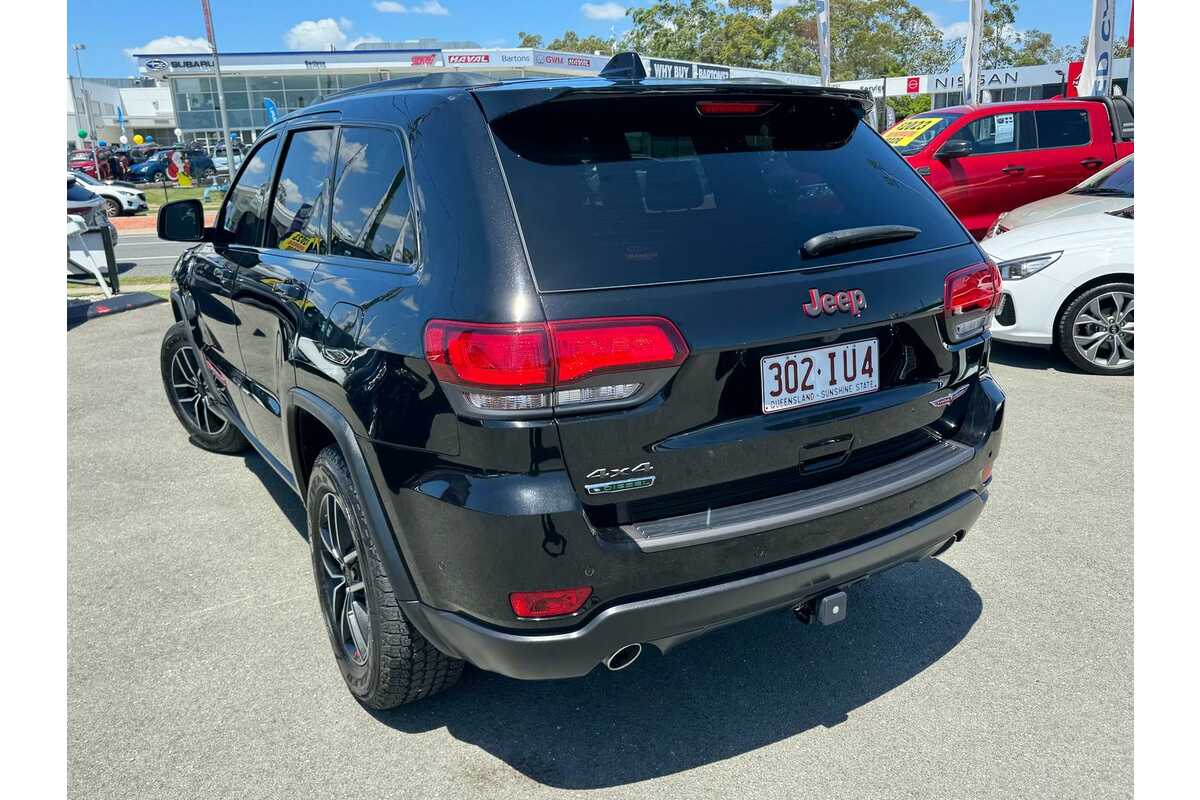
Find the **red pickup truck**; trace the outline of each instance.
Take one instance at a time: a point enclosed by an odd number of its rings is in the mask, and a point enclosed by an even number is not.
[[[1089,97],[946,107],[908,117],[885,132],[882,137],[896,148],[929,183],[976,238],[982,238],[999,214],[1030,202],[1064,192],[1107,165],[1133,152],[1133,103],[1126,98]]]

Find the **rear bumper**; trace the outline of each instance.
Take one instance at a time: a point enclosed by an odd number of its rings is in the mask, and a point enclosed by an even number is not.
[[[567,632],[539,634],[516,633],[489,628],[455,613],[432,608],[416,600],[405,605],[405,613],[422,633],[444,652],[464,659],[481,668],[524,680],[584,676],[618,648],[631,643],[651,643],[664,652],[680,643],[707,632],[774,609],[784,608],[906,562],[930,556],[953,538],[961,537],[980,515],[988,494],[970,489],[946,503],[894,527],[835,552],[756,575],[677,593],[613,605],[597,613],[585,626]]]

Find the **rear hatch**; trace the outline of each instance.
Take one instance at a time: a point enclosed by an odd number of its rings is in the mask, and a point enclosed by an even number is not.
[[[905,457],[934,444],[938,422],[952,409],[932,403],[965,374],[962,356],[946,343],[942,309],[946,275],[982,260],[980,252],[933,192],[876,133],[862,124],[858,100],[819,92],[646,83],[547,95],[517,103],[509,89],[499,101],[480,92],[512,194],[547,320],[647,315],[669,319],[686,340],[688,355],[657,392],[633,407],[556,412],[566,466],[590,520],[604,534],[624,525],[703,511],[829,483]],[[803,254],[806,242],[830,231],[881,225],[912,227],[916,231],[887,241]]]

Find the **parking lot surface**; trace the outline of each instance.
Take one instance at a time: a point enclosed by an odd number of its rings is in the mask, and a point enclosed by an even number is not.
[[[1048,353],[998,347],[993,370],[1008,394],[1005,438],[988,507],[965,541],[939,559],[899,568],[851,589],[847,622],[827,628],[799,625],[786,611],[754,619],[683,645],[665,658],[652,649],[628,670],[568,681],[527,683],[469,669],[457,690],[387,714],[368,713],[346,692],[332,658],[313,588],[301,505],[259,457],[210,455],[190,444],[162,396],[157,347],[172,314],[164,304],[82,324],[69,334],[69,784],[72,797],[373,797],[453,798],[550,797],[569,793],[628,798],[972,798],[1005,797],[1103,798],[1132,796],[1133,544],[1133,379],[1079,375]]]

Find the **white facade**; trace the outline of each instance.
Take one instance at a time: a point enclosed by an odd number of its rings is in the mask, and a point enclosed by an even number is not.
[[[67,115],[67,143],[75,148],[83,145],[76,132],[88,129],[88,119],[84,104],[84,89],[91,106],[91,119],[95,129],[92,133],[97,140],[116,144],[123,132],[118,108],[123,112],[125,134],[131,139],[135,133],[152,135],[156,141],[171,142],[176,122],[170,88],[166,86],[122,87],[85,79],[82,85],[75,77],[69,77],[67,81],[66,109]]]

